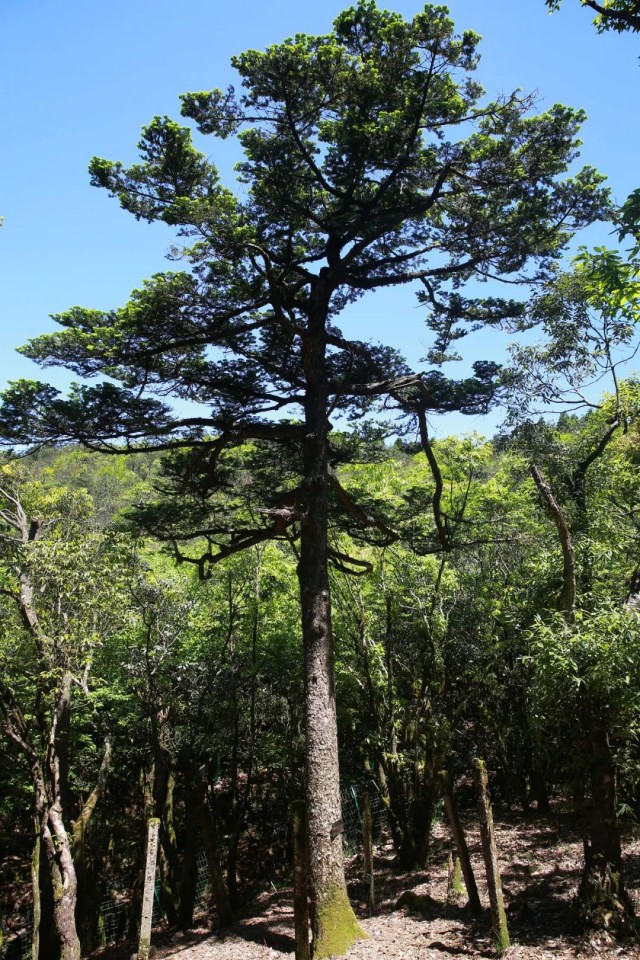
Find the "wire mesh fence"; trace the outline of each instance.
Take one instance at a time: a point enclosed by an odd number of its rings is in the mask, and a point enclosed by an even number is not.
[[[207,905],[210,897],[210,891],[208,865],[205,850],[201,849],[198,854],[196,862],[196,870],[197,872],[195,898],[195,911],[204,909]]]
[[[362,799],[365,791],[369,791],[374,839],[379,837],[387,823],[387,812],[377,787],[374,783],[346,785],[341,791],[344,848],[346,857],[356,853],[362,846]],[[130,926],[131,914],[131,876],[121,875],[110,879],[100,907],[99,940],[102,946],[125,939]],[[289,883],[290,843],[288,818],[284,818],[273,827],[269,845],[270,883],[274,889],[284,881]],[[31,960],[32,924],[32,911],[24,912],[12,918],[11,929],[20,932],[5,936],[0,945],[0,960]],[[196,912],[206,909],[210,895],[208,865],[205,851],[201,848],[196,859],[196,877],[195,908]],[[159,875],[157,873],[154,893],[153,924],[160,923],[165,917],[160,898]]]
[[[105,945],[123,939],[126,935],[129,922],[131,887],[130,877],[120,876],[112,879],[109,885],[108,892],[100,904],[99,935],[100,944]]]
[[[31,932],[32,924],[32,912],[28,911],[22,914],[18,923],[15,923],[16,928],[20,930],[18,934],[6,940],[3,939],[0,949],[0,957],[3,960],[31,960],[31,952],[32,936]]]
[[[379,838],[388,823],[388,813],[375,782],[364,784],[352,784],[342,789],[341,794],[342,818],[344,826],[343,839],[345,854],[349,855],[354,853],[361,848],[362,842],[363,816],[362,810],[364,793],[369,792],[371,808],[372,826],[374,841]]]

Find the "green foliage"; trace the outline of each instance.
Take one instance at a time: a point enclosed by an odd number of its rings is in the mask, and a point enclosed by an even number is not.
[[[596,13],[593,22],[600,34],[610,30],[620,33],[628,31],[635,32],[640,32],[640,5],[637,0],[580,0],[581,4]],[[547,7],[552,11],[558,10],[563,0],[545,0]]]
[[[532,716],[546,728],[562,725],[571,737],[580,736],[580,725],[586,717],[594,717],[604,724],[610,738],[618,769],[628,791],[638,783],[637,756],[640,732],[640,620],[636,611],[603,601],[594,611],[577,610],[573,624],[560,615],[535,620],[529,634],[530,649],[528,656],[533,667]],[[587,752],[582,759],[585,764],[590,760]]]
[[[278,444],[302,440],[293,422],[275,424],[269,414],[299,415],[311,373],[305,360],[320,283],[322,287],[323,375],[327,402],[335,415],[362,417],[391,383],[409,372],[393,349],[348,339],[335,324],[345,306],[371,289],[422,280],[421,297],[435,330],[439,354],[470,325],[521,316],[521,301],[462,296],[464,282],[498,274],[519,282],[547,272],[574,229],[605,213],[608,204],[597,173],[587,167],[570,180],[558,180],[576,155],[582,113],[559,105],[540,115],[531,115],[532,99],[515,94],[489,103],[472,75],[478,63],[478,36],[469,30],[457,35],[445,8],[428,5],[409,22],[364,0],[337,17],[332,33],[318,37],[298,35],[263,52],[252,50],[233,59],[243,89],[185,94],[182,110],[204,134],[225,137],[236,133],[245,156],[238,168],[247,190],[236,198],[222,185],[214,165],[193,147],[189,130],[167,118],[155,118],[142,134],[141,161],[130,168],[108,160],[91,161],[92,182],[110,191],[135,217],[178,225],[189,272],[158,274],[133,294],[125,308],[106,312],[75,307],[55,318],[63,330],[34,340],[23,351],[43,365],[62,364],[83,377],[105,375],[116,381],[74,388],[66,400],[44,385],[27,382],[9,388],[2,407],[3,438],[10,443],[72,438],[106,449],[119,440],[133,447],[187,448],[205,463],[213,487],[224,479],[226,451],[239,444],[261,439]],[[410,410],[417,402],[431,409],[477,411],[490,405],[496,386],[496,364],[477,363],[474,376],[456,385],[436,370],[421,374],[420,394],[403,397]],[[178,417],[166,401],[169,396],[203,403],[202,416]]]

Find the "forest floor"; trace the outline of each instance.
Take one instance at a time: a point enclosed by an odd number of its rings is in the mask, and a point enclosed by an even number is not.
[[[586,935],[578,931],[573,905],[582,863],[582,842],[574,820],[560,813],[545,819],[502,818],[496,825],[506,908],[512,942],[506,956],[510,960],[568,960],[575,957],[626,960],[640,960],[640,940],[614,941],[608,934]],[[362,880],[362,862],[357,856],[348,860],[349,893],[369,938],[359,942],[345,955],[350,960],[447,960],[451,958],[489,958],[496,955],[492,948],[489,911],[477,920],[470,915],[464,894],[447,902],[449,837],[444,825],[436,825],[429,868],[421,873],[400,873],[390,847],[379,847],[375,858],[377,913],[369,918],[366,908],[367,885]],[[274,960],[294,952],[292,899],[290,889],[260,894],[231,930],[210,931],[203,917],[200,927],[186,934],[157,929],[153,938],[156,960]],[[628,889],[640,915],[640,834],[625,837],[625,866]],[[467,837],[483,904],[488,903],[482,876],[482,863],[478,831],[470,819],[467,828]],[[422,897],[420,913],[396,906],[399,896],[410,889]],[[95,955],[102,960],[129,960],[134,948],[124,946],[108,948]]]

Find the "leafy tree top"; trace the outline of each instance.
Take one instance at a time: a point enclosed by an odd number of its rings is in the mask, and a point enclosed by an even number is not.
[[[338,322],[344,308],[369,290],[417,282],[441,357],[466,324],[495,323],[522,315],[521,300],[463,295],[467,281],[498,278],[521,284],[546,275],[573,230],[608,212],[601,176],[589,168],[560,181],[577,152],[581,111],[557,105],[541,115],[532,114],[533,98],[518,94],[490,102],[473,77],[479,37],[471,31],[456,35],[446,8],[428,5],[410,21],[363,0],[337,17],[332,33],[322,37],[299,35],[262,51],[249,51],[233,59],[242,88],[183,95],[182,111],[205,134],[224,138],[236,134],[244,153],[237,196],[224,186],[214,165],[194,147],[189,129],[159,116],[142,132],[140,162],[130,167],[96,157],[91,164],[92,183],[105,188],[139,219],[160,220],[178,229],[189,270],[153,276],[121,309],[107,312],[75,307],[55,318],[63,330],[32,341],[23,352],[45,366],[62,364],[83,377],[109,377],[95,386],[77,386],[66,399],[41,383],[21,382],[6,392],[1,414],[2,435],[8,443],[72,439],[103,449],[189,449],[187,473],[205,469],[213,479],[225,448],[252,441],[294,445],[327,428],[331,414],[360,417],[382,396],[406,410],[485,410],[495,391],[496,364],[476,363],[474,377],[457,385],[435,370],[411,372],[392,347],[347,338]],[[201,403],[203,413],[191,416],[176,413],[175,400]]]

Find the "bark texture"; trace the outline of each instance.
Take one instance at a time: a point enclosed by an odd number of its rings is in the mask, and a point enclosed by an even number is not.
[[[505,952],[510,945],[510,941],[503,898],[498,858],[488,786],[488,776],[485,764],[482,760],[476,759],[473,764],[480,824],[482,848],[485,862],[487,881],[491,910],[493,934],[496,948],[499,953]]]
[[[309,322],[303,350],[307,388],[305,402],[305,436],[303,457],[305,521],[301,524],[300,557],[298,567],[304,652],[306,739],[306,777],[309,857],[314,955],[316,959],[344,953],[363,934],[347,897],[341,834],[332,837],[331,826],[341,819],[341,810],[330,593],[328,570],[328,405],[325,360],[330,291],[320,278],[312,289],[309,307]]]
[[[453,785],[447,771],[441,771],[440,778],[449,823],[461,866],[468,897],[470,909],[474,915],[480,915],[482,911],[481,904],[464,832],[458,812]]]
[[[592,797],[589,839],[585,841],[585,863],[578,894],[579,911],[585,926],[599,928],[624,928],[629,926],[633,915],[633,907],[625,888],[620,835],[616,813],[616,781],[614,760],[609,743],[606,726],[593,714],[589,723],[589,743],[591,750],[591,764],[590,773]]]
[[[557,605],[558,609],[570,615],[575,606],[577,589],[576,578],[575,555],[571,533],[563,512],[550,486],[544,479],[538,467],[532,464],[531,474],[538,489],[556,526],[563,554],[563,577],[562,586],[557,599]]]

